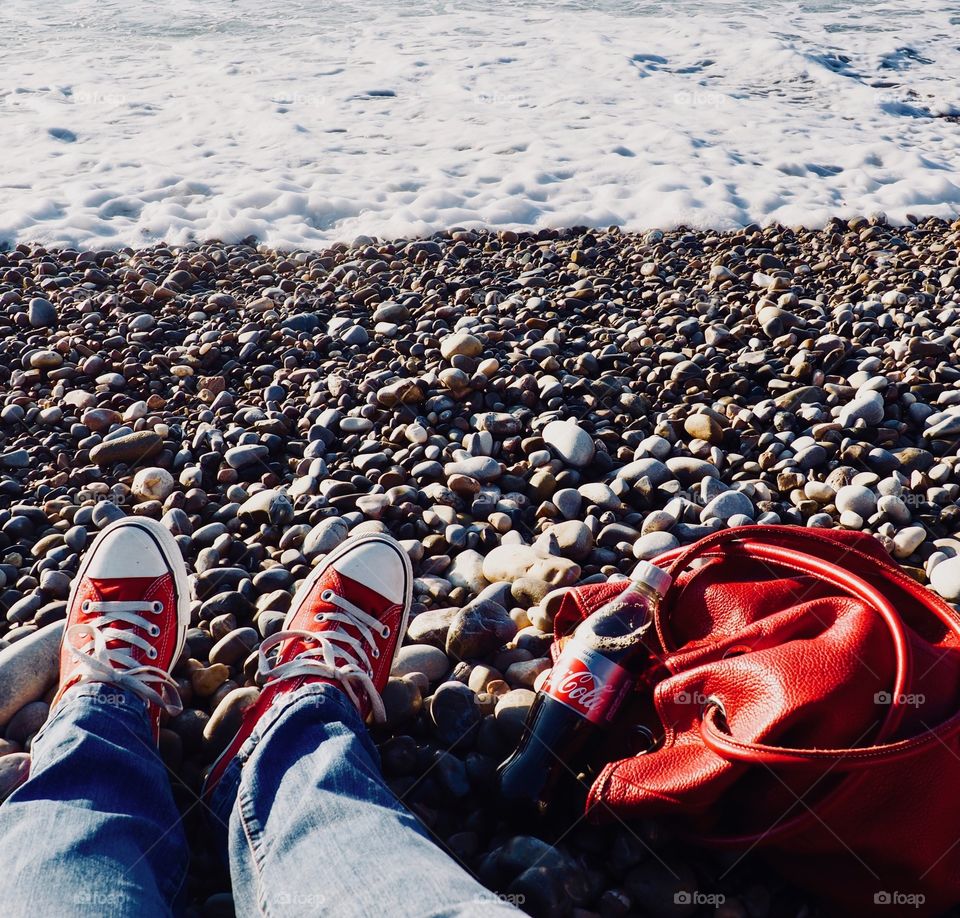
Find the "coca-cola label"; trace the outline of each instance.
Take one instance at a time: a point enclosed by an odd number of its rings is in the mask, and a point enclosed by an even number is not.
[[[571,641],[566,646],[542,689],[551,697],[562,703],[593,723],[603,725],[610,723],[629,691],[634,679],[630,672],[599,653],[576,641]]]

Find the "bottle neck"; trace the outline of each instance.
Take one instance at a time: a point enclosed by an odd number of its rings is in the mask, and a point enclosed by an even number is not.
[[[638,581],[630,581],[628,588],[629,591],[640,594],[651,603],[658,603],[663,599],[662,594],[657,591],[647,583]]]

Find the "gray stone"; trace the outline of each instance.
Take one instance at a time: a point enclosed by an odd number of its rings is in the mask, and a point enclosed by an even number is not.
[[[672,533],[664,531],[652,531],[642,536],[634,543],[633,552],[636,558],[642,560],[650,560],[665,552],[679,547],[679,541]]]
[[[544,547],[547,540],[555,538],[563,556],[579,562],[584,560],[589,556],[593,546],[593,536],[586,524],[578,520],[571,520],[550,527],[538,540],[538,545]]]
[[[571,488],[564,488],[558,490],[552,495],[551,500],[563,517],[569,520],[576,518],[580,511],[584,499],[578,490]]]
[[[254,465],[259,465],[265,460],[269,453],[268,447],[260,444],[243,444],[227,450],[224,456],[226,463],[235,470],[242,470]]]
[[[443,357],[448,360],[455,356],[478,357],[483,351],[483,344],[481,340],[474,336],[464,332],[455,332],[441,339],[440,350]]]
[[[450,668],[449,660],[443,651],[435,647],[423,644],[409,644],[401,647],[398,651],[393,664],[391,675],[399,677],[415,673],[422,673],[432,682],[436,682],[446,674]]]
[[[422,707],[422,698],[420,690],[414,682],[405,678],[389,678],[382,694],[386,717],[386,727],[391,728],[398,727],[412,720],[420,711]]]
[[[164,501],[174,490],[175,482],[170,472],[165,469],[157,467],[148,467],[137,472],[132,483],[131,490],[136,498],[141,501],[154,500]]]
[[[588,503],[602,509],[617,510],[621,505],[621,500],[609,486],[599,482],[591,482],[580,486],[579,493]]]
[[[674,479],[674,475],[665,463],[658,459],[650,457],[645,457],[632,461],[615,472],[617,477],[629,483],[635,482],[643,478],[648,478],[655,487]]]
[[[752,520],[755,514],[755,509],[749,498],[739,491],[731,490],[720,493],[706,505],[701,513],[701,521],[705,522],[711,519],[718,519],[726,523],[733,515],[743,514]]]
[[[221,663],[232,665],[246,658],[260,644],[260,637],[257,631],[251,627],[243,627],[235,630],[226,635],[215,644],[209,652],[209,663]]]
[[[10,720],[5,731],[5,738],[22,746],[26,746],[28,741],[43,725],[47,719],[49,712],[49,705],[43,701],[33,701],[21,708]]]
[[[924,541],[927,535],[926,530],[923,526],[913,526],[902,529],[893,536],[894,549],[893,556],[900,560],[904,560],[910,556]]]
[[[553,421],[546,425],[542,433],[543,439],[559,458],[569,465],[578,468],[585,467],[592,462],[595,452],[595,446],[591,436],[574,421]]]
[[[59,674],[59,652],[64,623],[57,622],[38,630],[0,651],[0,729],[4,729],[12,716],[27,704],[40,699],[55,682]]]
[[[501,647],[513,638],[517,631],[517,626],[504,607],[489,601],[474,601],[460,610],[451,622],[446,641],[446,652],[449,657],[456,659],[477,659]]]
[[[244,712],[258,701],[260,690],[256,687],[240,687],[230,691],[223,697],[210,717],[203,726],[203,737],[207,748],[212,755],[217,755],[224,750],[240,728]]]
[[[366,345],[369,341],[369,334],[362,326],[352,325],[340,331],[339,334],[340,340],[347,345],[356,346]]]
[[[273,525],[282,526],[291,522],[294,516],[294,508],[286,494],[278,489],[265,489],[247,498],[239,508],[237,514],[240,519],[257,525],[268,523]]]
[[[319,555],[328,553],[338,547],[348,536],[349,528],[346,522],[340,517],[328,517],[317,523],[303,541],[301,550],[306,558],[311,559]]]
[[[847,428],[852,427],[856,421],[860,420],[869,425],[876,425],[882,423],[884,416],[884,401],[882,395],[877,392],[869,392],[857,397],[854,401],[845,406],[841,411],[838,419],[840,424]]]
[[[419,644],[428,644],[441,649],[445,648],[447,635],[451,623],[460,610],[456,607],[443,608],[427,610],[417,615],[410,621],[407,631],[407,635],[412,642]]]
[[[720,474],[716,466],[706,461],[690,457],[670,457],[666,463],[667,467],[678,480],[685,486],[699,483],[704,477],[719,478]]]
[[[941,597],[950,602],[960,602],[960,555],[943,560],[935,566],[930,574],[930,585]]]
[[[487,413],[476,414],[471,417],[471,426],[478,430],[488,431],[496,437],[504,437],[518,435],[523,428],[522,422],[514,415],[503,412],[485,412]]]
[[[953,414],[942,418],[924,430],[923,436],[930,439],[938,439],[953,438],[960,435],[960,414]]]
[[[31,759],[29,754],[22,752],[17,752],[0,756],[0,803],[7,799],[12,792],[26,781],[29,775]]]
[[[24,448],[19,448],[7,452],[0,456],[0,461],[5,467],[15,469],[20,469],[28,467],[31,460],[29,452]]]
[[[476,456],[445,464],[444,472],[448,477],[454,475],[463,475],[481,482],[488,482],[498,479],[502,473],[501,465],[494,459],[486,456]]]
[[[434,725],[436,738],[445,747],[449,748],[471,741],[481,719],[481,714],[474,694],[469,687],[458,681],[448,681],[439,686],[433,696],[430,708],[430,715]]]
[[[57,323],[57,311],[53,304],[46,299],[39,297],[35,297],[30,300],[28,308],[28,321],[32,328],[46,328],[55,327]]]
[[[475,594],[479,593],[489,584],[483,573],[484,557],[475,550],[467,549],[455,556],[452,566],[445,572],[444,577],[455,587],[462,587]]]
[[[161,450],[163,443],[162,437],[154,431],[137,431],[107,440],[93,447],[90,452],[90,461],[100,465],[108,465],[119,462],[132,465],[145,460],[151,457]]]
[[[873,515],[877,507],[877,497],[869,488],[859,485],[850,484],[840,488],[835,497],[835,506],[840,513],[850,511],[865,519]]]

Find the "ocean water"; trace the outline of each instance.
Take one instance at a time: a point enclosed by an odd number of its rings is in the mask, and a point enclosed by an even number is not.
[[[817,226],[833,215],[884,212],[894,221],[913,213],[953,217],[960,206],[960,5],[940,2],[773,2],[600,0],[426,2],[413,6],[376,0],[346,2],[179,0],[157,5],[117,0],[6,0],[0,61],[0,243],[32,241],[94,248],[254,236],[280,247],[314,247],[363,234],[392,238],[456,226],[492,225],[519,228],[580,224],[728,229],[754,221]]]

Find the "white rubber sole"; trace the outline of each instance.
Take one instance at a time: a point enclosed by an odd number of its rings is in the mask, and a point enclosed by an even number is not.
[[[189,581],[185,563],[173,535],[161,523],[149,518],[126,517],[112,523],[99,533],[85,553],[72,584],[68,602],[68,609],[73,607],[76,591],[86,572],[96,552],[109,535],[120,529],[133,526],[138,527],[149,536],[163,556],[168,568],[174,576],[177,594],[178,628],[176,649],[172,659],[171,668],[180,657],[186,641],[186,632],[190,625]]]

